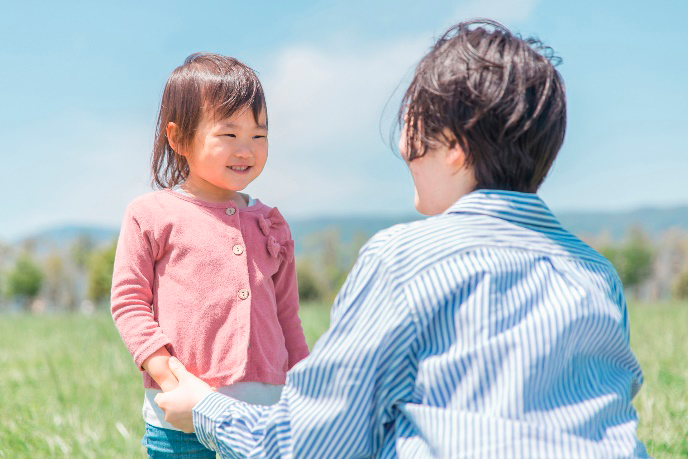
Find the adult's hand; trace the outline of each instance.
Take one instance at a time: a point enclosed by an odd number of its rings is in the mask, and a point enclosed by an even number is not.
[[[194,431],[192,412],[193,407],[202,399],[212,391],[211,387],[206,383],[187,371],[183,364],[174,357],[170,357],[168,364],[170,369],[180,383],[174,390],[156,395],[155,401],[165,414],[165,420],[177,428],[185,432],[189,433]]]

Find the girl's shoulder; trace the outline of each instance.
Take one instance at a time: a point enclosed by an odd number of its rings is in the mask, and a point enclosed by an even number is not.
[[[128,205],[125,212],[125,218],[133,218],[141,223],[145,222],[152,223],[160,219],[167,220],[170,216],[184,210],[180,209],[180,202],[171,194],[174,192],[164,189],[149,192],[134,198]]]
[[[167,197],[169,190],[167,189],[163,189],[159,190],[156,190],[145,193],[134,198],[130,203],[130,205],[144,204],[149,203],[156,202]]]
[[[172,196],[169,195],[170,191],[166,189],[161,190],[155,190],[136,197],[128,204],[127,209],[130,211],[144,210],[149,211],[158,208],[162,203],[168,204],[173,202],[174,200]]]

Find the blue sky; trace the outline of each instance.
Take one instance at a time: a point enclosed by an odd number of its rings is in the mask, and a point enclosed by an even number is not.
[[[129,200],[150,190],[149,160],[160,95],[167,76],[190,52],[209,51],[235,56],[258,71],[267,93],[270,118],[270,157],[264,173],[246,190],[271,205],[278,206],[288,218],[345,214],[407,214],[413,212],[413,186],[404,164],[388,147],[389,121],[414,65],[441,32],[454,22],[476,16],[494,17],[521,34],[539,36],[564,59],[559,69],[566,83],[569,108],[567,139],[540,193],[554,210],[622,210],[645,206],[670,206],[688,203],[688,148],[683,137],[688,125],[688,28],[688,3],[681,0],[645,2],[579,0],[575,2],[533,0],[396,1],[347,1],[235,2],[14,2],[0,6],[0,98],[3,108],[0,119],[5,196],[0,202],[0,240],[11,240],[51,226],[73,223],[90,223],[116,227]]]

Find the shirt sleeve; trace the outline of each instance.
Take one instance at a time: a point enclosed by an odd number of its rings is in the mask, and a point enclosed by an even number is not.
[[[621,282],[616,275],[615,278],[616,282],[612,284],[615,293],[616,301],[621,311],[621,324],[626,342],[630,349],[630,326],[627,305]],[[635,365],[635,370],[633,371],[630,392],[630,398],[633,399],[639,392],[643,384],[644,378],[642,370],[639,365]]]
[[[411,397],[417,366],[414,355],[416,330],[408,307],[401,293],[397,293],[383,265],[375,255],[365,255],[363,251],[336,299],[331,327],[316,344],[311,354],[290,371],[280,401],[270,407],[250,405],[218,394],[211,394],[194,406],[194,424],[199,440],[225,457],[279,458],[284,457],[312,458],[367,457],[379,451],[399,412],[399,406]]]
[[[298,313],[299,307],[298,289],[296,271],[292,244],[289,255],[282,261],[278,272],[273,275],[273,283],[275,290],[278,320],[280,324],[285,341],[285,346],[288,353],[288,368],[290,369],[297,363],[306,357],[309,353],[302,326]],[[288,237],[291,242],[290,231]]]
[[[144,361],[157,350],[172,343],[163,333],[154,317],[153,312],[154,242],[151,236],[143,231],[130,204],[125,214],[118,241],[114,265],[111,295],[111,312],[116,326],[127,348],[133,357],[140,370]]]
[[[635,365],[635,370],[633,373],[630,391],[630,398],[633,399],[639,392],[642,387],[644,380],[644,376],[641,368],[639,365]],[[622,322],[624,327],[627,339],[630,347],[630,331],[627,305],[624,298],[621,303],[623,314]]]

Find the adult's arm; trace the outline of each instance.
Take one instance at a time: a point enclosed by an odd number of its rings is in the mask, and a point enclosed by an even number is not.
[[[225,457],[275,458],[288,457],[308,458],[369,457],[382,447],[385,436],[392,428],[400,404],[411,398],[416,369],[414,353],[416,331],[409,306],[400,289],[396,288],[388,269],[371,250],[364,249],[341,291],[333,308],[331,328],[321,337],[310,355],[289,371],[280,402],[269,407],[250,405],[206,390],[204,398],[193,407],[193,425],[200,441]],[[186,383],[182,381],[179,389],[168,394],[160,394],[158,401],[162,408],[174,411],[176,393],[183,393]]]

